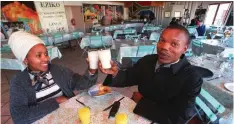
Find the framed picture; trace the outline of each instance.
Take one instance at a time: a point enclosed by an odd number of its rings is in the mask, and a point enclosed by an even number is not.
[[[165,12],[165,17],[169,18],[170,16],[170,12]]]
[[[179,11],[175,11],[175,16],[173,17],[181,17],[181,12]]]

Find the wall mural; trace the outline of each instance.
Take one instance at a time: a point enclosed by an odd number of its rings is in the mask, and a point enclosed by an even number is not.
[[[10,30],[14,30],[10,28],[18,28],[21,26],[16,26],[16,24],[21,25],[21,22],[25,23],[24,24],[24,29],[34,34],[38,34],[42,33],[40,21],[35,8],[34,3],[33,1],[5,1],[1,2],[1,15],[4,16],[4,21],[10,22],[5,25],[5,27],[9,27],[3,32],[7,32],[8,30],[8,34],[12,34],[9,32],[9,28]],[[9,23],[11,22],[15,22],[13,23]],[[2,27],[4,27],[3,25]]]
[[[101,21],[101,20],[103,16],[107,16],[112,19],[116,19],[120,18],[123,19],[123,6],[119,5],[110,5],[94,4],[83,4],[84,21],[87,22],[97,22]]]

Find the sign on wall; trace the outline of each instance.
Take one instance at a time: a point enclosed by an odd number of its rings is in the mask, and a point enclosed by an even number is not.
[[[68,27],[66,15],[64,6],[63,1],[54,2],[52,1],[47,2],[45,1],[39,2],[41,1],[36,1],[34,2],[39,16],[42,28],[45,32],[51,32],[64,31],[68,31]]]

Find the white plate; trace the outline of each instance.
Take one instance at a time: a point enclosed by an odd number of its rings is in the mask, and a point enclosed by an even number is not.
[[[225,88],[232,92],[234,92],[234,83],[225,83],[224,86]]]
[[[108,90],[108,92],[104,93],[103,92],[100,96],[99,92],[100,94],[100,88],[103,87],[102,84],[98,84],[93,86],[88,90],[88,94],[91,96],[96,97],[104,96],[108,94],[111,94],[112,90],[110,87],[105,86]]]

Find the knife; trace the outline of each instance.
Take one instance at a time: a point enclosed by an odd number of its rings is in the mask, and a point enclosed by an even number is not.
[[[120,105],[120,101],[115,101],[109,113],[109,114],[108,118],[113,117],[115,116],[119,109]]]
[[[111,108],[114,104],[115,103],[112,104],[108,107],[103,110],[104,111],[105,111]],[[118,103],[119,102],[126,97],[122,97],[122,98],[118,100]],[[117,102],[117,101],[116,101],[116,102]]]
[[[85,107],[89,107],[86,105],[82,102],[76,99],[77,103],[78,102]]]
[[[220,78],[219,76],[211,79],[206,80],[209,81],[210,81]]]

